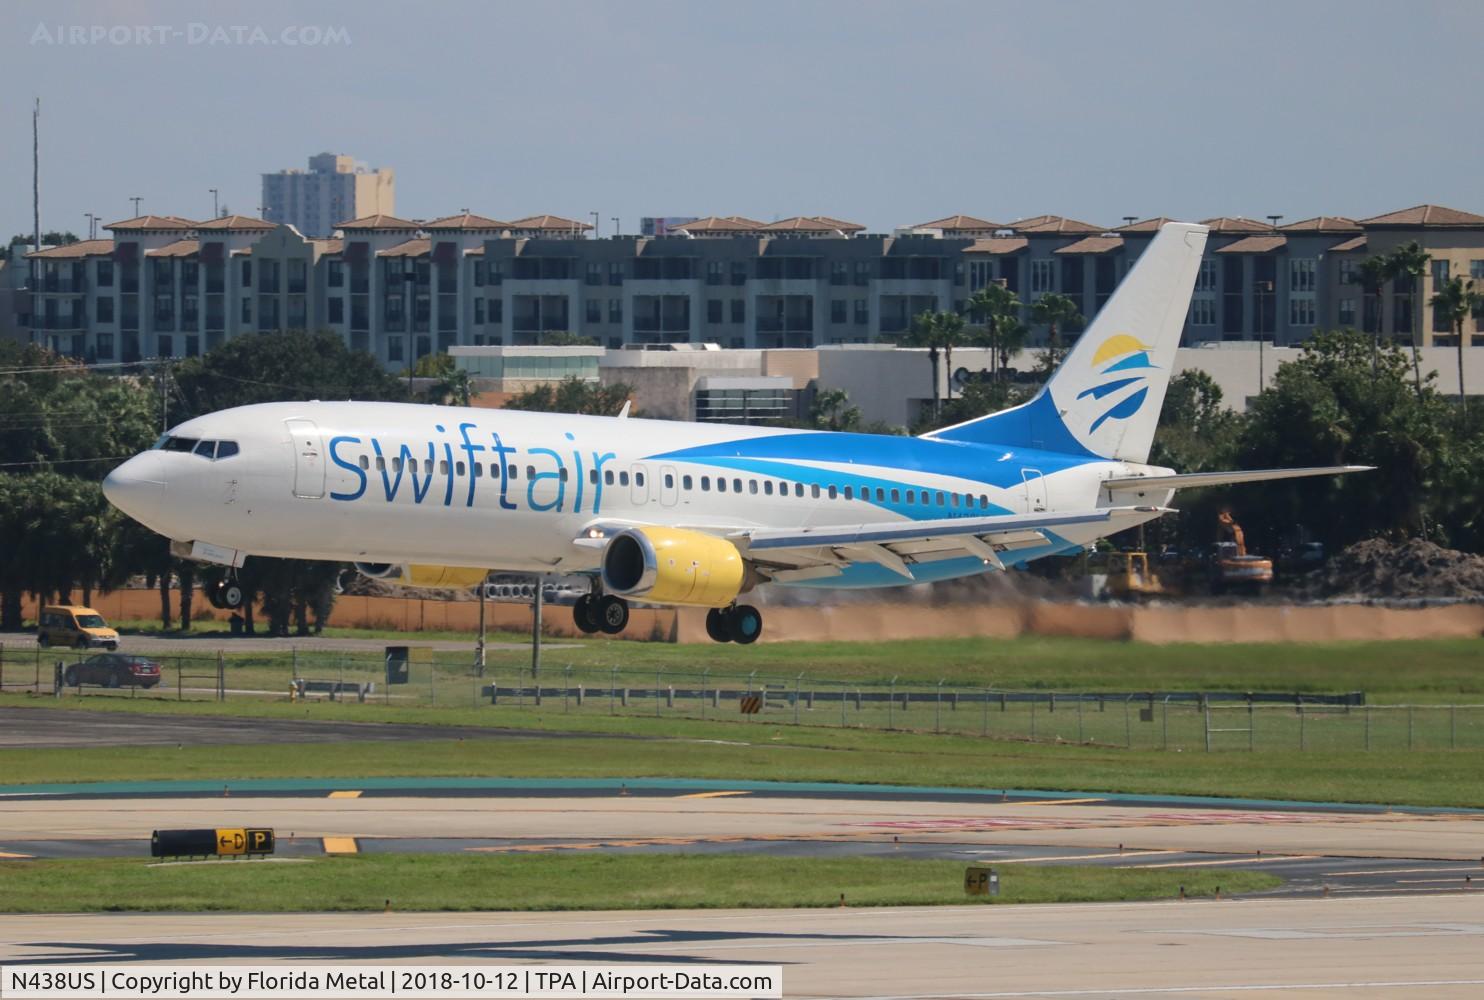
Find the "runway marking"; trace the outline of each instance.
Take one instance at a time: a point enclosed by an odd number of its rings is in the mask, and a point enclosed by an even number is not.
[[[1440,868],[1439,867],[1425,868],[1362,870],[1329,873],[1335,877],[1348,876],[1411,874],[1430,874],[1446,872],[1463,872],[1484,873],[1484,868],[1477,866],[1468,866],[1466,867]]]
[[[34,857],[33,855],[0,851],[0,859],[30,859]]]
[[[1215,994],[1221,992],[1237,992],[1378,989],[1383,988],[1410,989],[1451,986],[1484,985],[1484,979],[1464,980],[1394,981],[1364,981],[1274,984],[1213,984],[1166,987],[1134,987],[1087,989],[1017,991],[1012,992],[880,995],[853,998],[856,1000],[953,1000],[958,997],[967,1000],[996,1000],[1006,998],[1131,996],[1173,994]]]
[[[1019,800],[1005,804],[1016,806],[1065,805],[1074,804],[1085,804],[1109,801],[1104,797],[1095,797],[1093,798],[1061,799],[1027,800]]]
[[[1288,861],[1311,860],[1319,856],[1301,855],[1281,855],[1279,856],[1246,857],[1224,860],[1208,860],[1158,863],[1143,865],[1115,866],[1123,868],[1156,869],[1186,867],[1196,868],[1227,865],[1263,864]]]
[[[329,793],[328,797],[332,799],[353,799],[361,797],[363,793],[361,790],[336,790]]]
[[[996,859],[996,863],[1044,863],[1114,858],[1122,857],[1136,860],[1145,857],[1187,853],[1193,852],[1177,850],[1150,850],[1061,856],[1051,857],[1036,857]]]
[[[749,791],[712,791],[688,794],[677,796],[678,799],[707,799],[750,795]]]
[[[357,839],[353,837],[336,836],[338,837],[323,837],[323,849],[326,854],[357,854],[359,850]]]
[[[1471,885],[1471,882],[1462,881],[1455,877],[1454,878],[1416,879],[1397,879],[1398,885],[1421,884],[1440,884]]]

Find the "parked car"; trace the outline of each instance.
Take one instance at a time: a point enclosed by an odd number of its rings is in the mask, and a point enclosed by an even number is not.
[[[64,672],[64,682],[66,686],[74,687],[84,684],[98,685],[111,688],[126,686],[152,688],[160,683],[162,674],[159,664],[142,656],[110,652],[94,655],[79,663],[67,666]]]
[[[82,649],[100,647],[115,651],[120,643],[118,633],[110,627],[98,612],[88,607],[68,605],[50,605],[40,608],[38,615],[37,642],[43,649],[52,646],[66,646]]]

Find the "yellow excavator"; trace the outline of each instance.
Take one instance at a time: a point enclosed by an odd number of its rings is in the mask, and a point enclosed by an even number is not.
[[[1151,569],[1148,555],[1145,551],[1108,552],[1103,557],[1107,569],[1106,592],[1110,597],[1121,600],[1139,600],[1175,594],[1175,589],[1169,586]]]
[[[1248,553],[1242,529],[1228,509],[1218,513],[1219,538],[1213,550],[1213,587],[1218,590],[1243,590],[1260,593],[1273,581],[1273,565],[1271,559]]]

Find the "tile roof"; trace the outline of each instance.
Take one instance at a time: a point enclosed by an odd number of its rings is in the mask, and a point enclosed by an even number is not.
[[[508,228],[519,230],[551,230],[586,231],[593,228],[591,224],[548,214],[532,216],[514,221],[508,224]]]
[[[427,239],[411,239],[400,244],[377,252],[377,257],[399,257],[420,256],[428,254],[430,250],[431,241]]]
[[[72,259],[93,256],[109,256],[114,250],[114,241],[107,239],[96,239],[94,240],[84,240],[39,251],[33,251],[26,254],[26,258],[51,259]]]
[[[1356,233],[1361,232],[1361,226],[1353,220],[1346,217],[1338,217],[1320,216],[1278,227],[1279,231],[1301,233],[1305,232],[1331,234]]]
[[[1025,237],[999,237],[997,238],[977,239],[968,247],[964,249],[963,253],[1002,255],[1014,253],[1024,249],[1028,246],[1029,242]]]
[[[1071,244],[1054,250],[1054,254],[1099,254],[1109,252],[1123,247],[1124,241],[1121,236],[1090,236]]]
[[[1127,233],[1156,233],[1165,223],[1176,221],[1168,217],[1156,217],[1127,224],[1113,230],[1114,232]]]
[[[198,222],[175,216],[166,216],[146,215],[105,225],[104,228],[110,230],[190,230],[198,227]]]
[[[343,252],[344,246],[344,239],[315,239],[311,241],[318,247],[322,254],[338,254]]]
[[[1286,246],[1287,238],[1283,236],[1266,235],[1264,236],[1249,236],[1217,249],[1213,252],[1223,254],[1268,253]]]
[[[342,230],[406,230],[413,231],[420,228],[420,224],[385,214],[377,214],[337,223],[335,227]]]
[[[866,227],[862,225],[841,220],[832,217],[822,216],[816,216],[815,219],[828,224],[839,231],[850,233],[863,231]]]
[[[976,217],[961,214],[918,224],[912,228],[940,229],[945,232],[972,231],[992,231],[1005,228],[1010,228],[1003,224]]]
[[[769,232],[787,231],[798,232],[827,232],[858,231],[865,228],[856,224],[816,217],[798,216],[763,225],[762,230]]]
[[[676,232],[721,233],[732,232],[756,232],[765,228],[763,223],[738,216],[722,217],[711,216],[670,228]]]
[[[1484,216],[1436,205],[1426,204],[1366,219],[1360,220],[1361,225],[1369,227],[1391,226],[1404,227],[1484,227]]]
[[[1049,216],[1038,222],[1027,220],[1011,225],[1017,232],[1042,234],[1046,233],[1088,235],[1100,234],[1106,231],[1104,227],[1058,216]]]
[[[198,223],[195,228],[199,231],[265,231],[277,228],[277,224],[258,218],[241,215],[231,215]]]
[[[440,218],[424,224],[423,228],[427,230],[504,230],[514,228],[513,224],[470,213],[465,213]]]
[[[187,240],[180,240],[164,246],[145,251],[145,255],[151,257],[186,257],[196,255],[199,250],[199,241],[192,239]]]
[[[1275,230],[1271,223],[1239,217],[1217,217],[1201,221],[1214,233],[1270,233]]]
[[[1328,252],[1337,253],[1358,251],[1366,249],[1367,243],[1367,238],[1364,234],[1352,238],[1329,248]]]

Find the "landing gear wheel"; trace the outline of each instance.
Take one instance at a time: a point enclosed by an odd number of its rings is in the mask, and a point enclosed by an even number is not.
[[[628,623],[629,619],[629,609],[626,601],[621,598],[610,595],[606,595],[598,599],[596,606],[597,613],[596,617],[600,630],[607,634],[614,635],[622,632]]]
[[[219,609],[225,608],[222,598],[222,593],[226,586],[226,581],[219,581],[206,587],[204,591],[204,595],[212,607]]]
[[[237,610],[244,604],[244,594],[240,585],[234,582],[228,582],[221,588],[220,596],[223,605],[226,609]]]
[[[752,644],[762,633],[762,616],[755,607],[748,605],[736,605],[726,614],[727,624],[732,641],[742,644]]]
[[[600,631],[601,626],[596,617],[596,609],[593,595],[587,593],[577,598],[573,606],[573,613],[574,623],[579,630],[586,634],[594,634]]]
[[[714,641],[720,643],[730,642],[732,638],[728,622],[729,616],[726,609],[713,608],[707,611],[705,625],[707,634]]]

